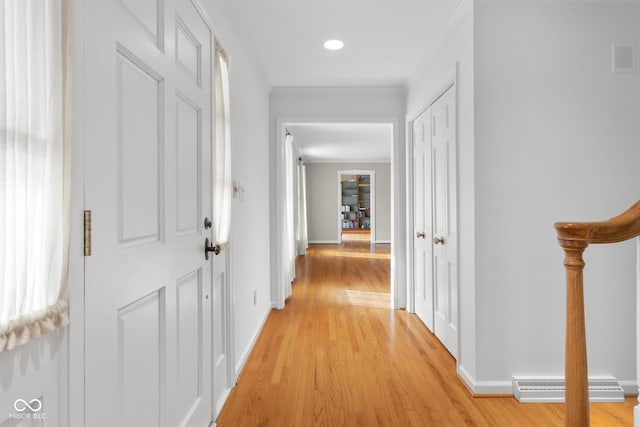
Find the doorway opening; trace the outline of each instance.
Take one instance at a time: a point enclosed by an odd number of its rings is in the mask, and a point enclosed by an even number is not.
[[[340,180],[335,171],[347,171],[352,175],[369,175],[369,180],[378,179],[378,189],[370,194],[368,242],[362,242],[367,246],[378,244],[389,245],[391,256],[390,290],[393,308],[404,307],[404,287],[398,287],[400,271],[396,265],[403,248],[393,244],[402,232],[403,216],[395,212],[401,205],[396,201],[402,197],[402,181],[397,178],[401,157],[399,152],[400,127],[397,118],[371,117],[346,118],[342,117],[318,117],[296,118],[278,118],[277,125],[275,159],[276,168],[275,185],[277,198],[274,202],[274,264],[278,267],[274,270],[272,292],[274,308],[283,308],[288,294],[291,272],[284,249],[289,245],[281,239],[288,224],[286,217],[286,200],[287,178],[284,171],[291,152],[286,150],[291,141],[298,151],[296,154],[307,167],[308,237],[309,246],[319,244],[342,244],[342,208]],[[378,198],[378,205],[384,210],[376,214],[371,197]],[[373,177],[378,168],[385,171]],[[382,152],[384,157],[373,157]],[[361,217],[366,218],[366,207]],[[373,141],[383,140],[379,145]],[[360,212],[359,206],[356,215]]]

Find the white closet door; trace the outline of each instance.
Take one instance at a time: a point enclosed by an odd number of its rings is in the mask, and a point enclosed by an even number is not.
[[[413,140],[414,208],[414,225],[413,229],[414,249],[414,257],[413,264],[414,268],[415,312],[430,330],[434,331],[432,264],[433,251],[432,242],[432,207],[431,152],[431,109],[426,109],[413,123]]]

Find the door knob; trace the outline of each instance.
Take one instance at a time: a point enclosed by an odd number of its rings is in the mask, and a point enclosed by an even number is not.
[[[445,241],[444,237],[435,237],[434,240],[434,244],[444,244],[445,242]]]
[[[416,235],[417,238],[425,238],[426,235],[425,232],[417,232]]]
[[[205,240],[205,260],[209,260],[209,252],[213,252],[216,256],[220,253],[221,249],[220,245],[216,244],[210,243],[208,236]]]
[[[206,229],[210,229],[212,226],[212,221],[207,217],[205,217],[204,222],[204,228]]]

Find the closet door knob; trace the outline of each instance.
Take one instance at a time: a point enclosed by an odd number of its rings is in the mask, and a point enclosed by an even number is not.
[[[444,244],[445,242],[445,241],[444,237],[435,237],[434,240],[434,244],[438,245],[439,244]]]
[[[416,234],[416,238],[425,238],[426,235],[425,232],[417,232]]]

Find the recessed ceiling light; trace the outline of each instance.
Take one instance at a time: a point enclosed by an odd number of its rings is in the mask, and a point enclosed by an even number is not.
[[[329,40],[324,43],[324,47],[329,50],[338,50],[342,48],[343,48],[344,44],[341,40]]]

